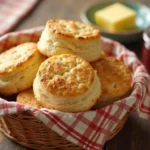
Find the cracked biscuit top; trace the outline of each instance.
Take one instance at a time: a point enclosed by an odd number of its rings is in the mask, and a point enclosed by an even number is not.
[[[104,57],[98,60],[98,61],[93,63],[92,65],[95,70],[96,70],[101,82],[102,86],[102,96],[113,96],[111,97],[117,96],[121,96],[125,94],[126,93],[131,90],[132,76],[131,72],[127,66],[122,61],[117,59],[114,57]]]
[[[9,75],[17,73],[19,70],[20,68],[20,70],[24,69],[24,67],[28,65],[32,60],[32,59],[38,55],[39,55],[39,51],[37,49],[37,45],[36,43],[28,42],[29,43],[24,43],[12,48],[11,48],[8,50],[0,54],[0,75]]]
[[[37,76],[38,79],[43,88],[44,88],[53,95],[58,96],[65,96],[69,97],[81,95],[88,91],[91,86],[93,85],[94,81],[94,71],[90,64],[82,58],[76,55],[68,54],[64,54],[60,55],[56,55],[49,58],[45,61],[42,64],[39,69]]]
[[[67,37],[69,37],[79,39],[92,39],[99,38],[100,36],[100,32],[99,30],[94,28],[90,25],[88,25],[78,21],[68,20],[60,20],[55,19],[47,21],[47,25],[46,25],[52,32],[57,34],[60,35]]]

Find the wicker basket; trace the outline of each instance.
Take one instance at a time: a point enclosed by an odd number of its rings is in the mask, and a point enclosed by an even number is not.
[[[59,148],[66,150],[79,150],[83,149],[79,147],[68,141],[64,139],[56,133],[50,129],[46,127],[43,123],[38,120],[29,112],[24,112],[22,113],[15,114],[11,115],[7,115],[2,117],[0,117],[0,130],[8,137],[18,143],[27,147],[35,149],[39,149],[46,150],[50,149],[52,150],[61,149]],[[126,115],[119,123],[118,125],[111,134],[108,140],[112,139],[123,127],[124,124],[127,119],[128,115]]]
[[[70,142],[66,140],[62,137],[46,126],[40,121],[36,118],[35,118],[31,112],[25,111],[27,112],[22,112],[11,115],[4,115],[0,117],[0,129],[6,136],[20,144],[30,148],[44,150],[49,150],[47,149],[54,150],[58,149],[71,150],[81,150],[82,148],[78,146],[77,146]],[[3,37],[0,41],[1,45],[0,46],[0,50],[5,50],[11,47],[19,44],[23,42],[27,42],[31,41],[33,42],[37,42],[43,29],[43,27],[41,28],[26,30],[21,32],[15,33],[11,33]],[[125,122],[127,120],[128,114],[119,122],[117,122],[117,127],[111,133],[107,139],[108,140],[112,139],[118,132],[122,129]],[[118,46],[118,44],[111,41],[109,43],[109,41],[105,39],[106,45],[107,45],[106,49],[114,49],[115,45],[117,45]],[[12,101],[12,99],[15,101],[14,97],[9,99],[7,98],[3,98]],[[119,46],[120,51],[121,49],[122,51],[122,46]],[[117,49],[118,52],[118,47]]]

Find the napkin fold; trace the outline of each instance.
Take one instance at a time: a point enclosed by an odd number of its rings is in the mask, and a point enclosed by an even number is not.
[[[28,14],[39,0],[0,0],[0,35],[2,35],[10,31],[11,31],[12,28],[19,23],[19,22],[24,16]]]

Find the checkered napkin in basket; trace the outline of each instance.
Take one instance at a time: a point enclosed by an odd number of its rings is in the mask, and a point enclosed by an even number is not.
[[[10,31],[24,16],[30,12],[30,11],[35,5],[38,1],[39,0],[0,0],[0,35],[1,35]]]
[[[150,77],[147,73],[144,67],[138,59],[134,53],[128,50],[123,46],[116,42],[103,38],[100,40],[102,41],[103,49],[105,49],[108,55],[112,55],[124,61],[125,64],[132,70],[133,74],[133,82],[132,84],[133,90],[130,96],[114,103],[114,104],[107,106],[102,109],[91,111],[76,113],[66,113],[55,110],[41,109],[36,109],[31,106],[25,105],[20,104],[15,102],[9,102],[0,98],[0,115],[3,116],[3,115],[16,113],[19,111],[25,111],[30,110],[33,114],[35,116],[40,120],[48,127],[66,139],[88,150],[101,150],[104,144],[112,132],[118,124],[129,111],[135,110],[138,112],[139,116],[146,119],[150,119]],[[37,28],[26,30],[15,33],[10,33],[0,37],[0,52],[4,51],[11,47],[24,42],[30,41],[37,42],[43,28]]]

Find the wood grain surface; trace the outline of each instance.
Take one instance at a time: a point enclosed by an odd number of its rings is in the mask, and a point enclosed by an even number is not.
[[[81,20],[80,17],[81,12],[86,8],[91,5],[98,2],[102,2],[102,0],[39,0],[39,1],[35,8],[24,18],[19,23],[12,31],[18,31],[18,30],[30,28],[38,26],[45,26],[46,21],[52,18],[68,19],[77,20]],[[144,120],[138,117],[136,113],[130,113],[129,118],[126,123],[124,127],[118,135],[114,138],[106,143],[104,149],[109,150],[150,150],[150,121],[148,120]],[[0,150],[32,150],[28,148],[26,148],[16,143],[9,139],[1,133],[0,134]],[[141,55],[142,41],[140,41],[135,43],[126,45],[125,46],[136,53],[140,59]],[[150,6],[150,0],[141,0],[141,2],[148,6]]]

